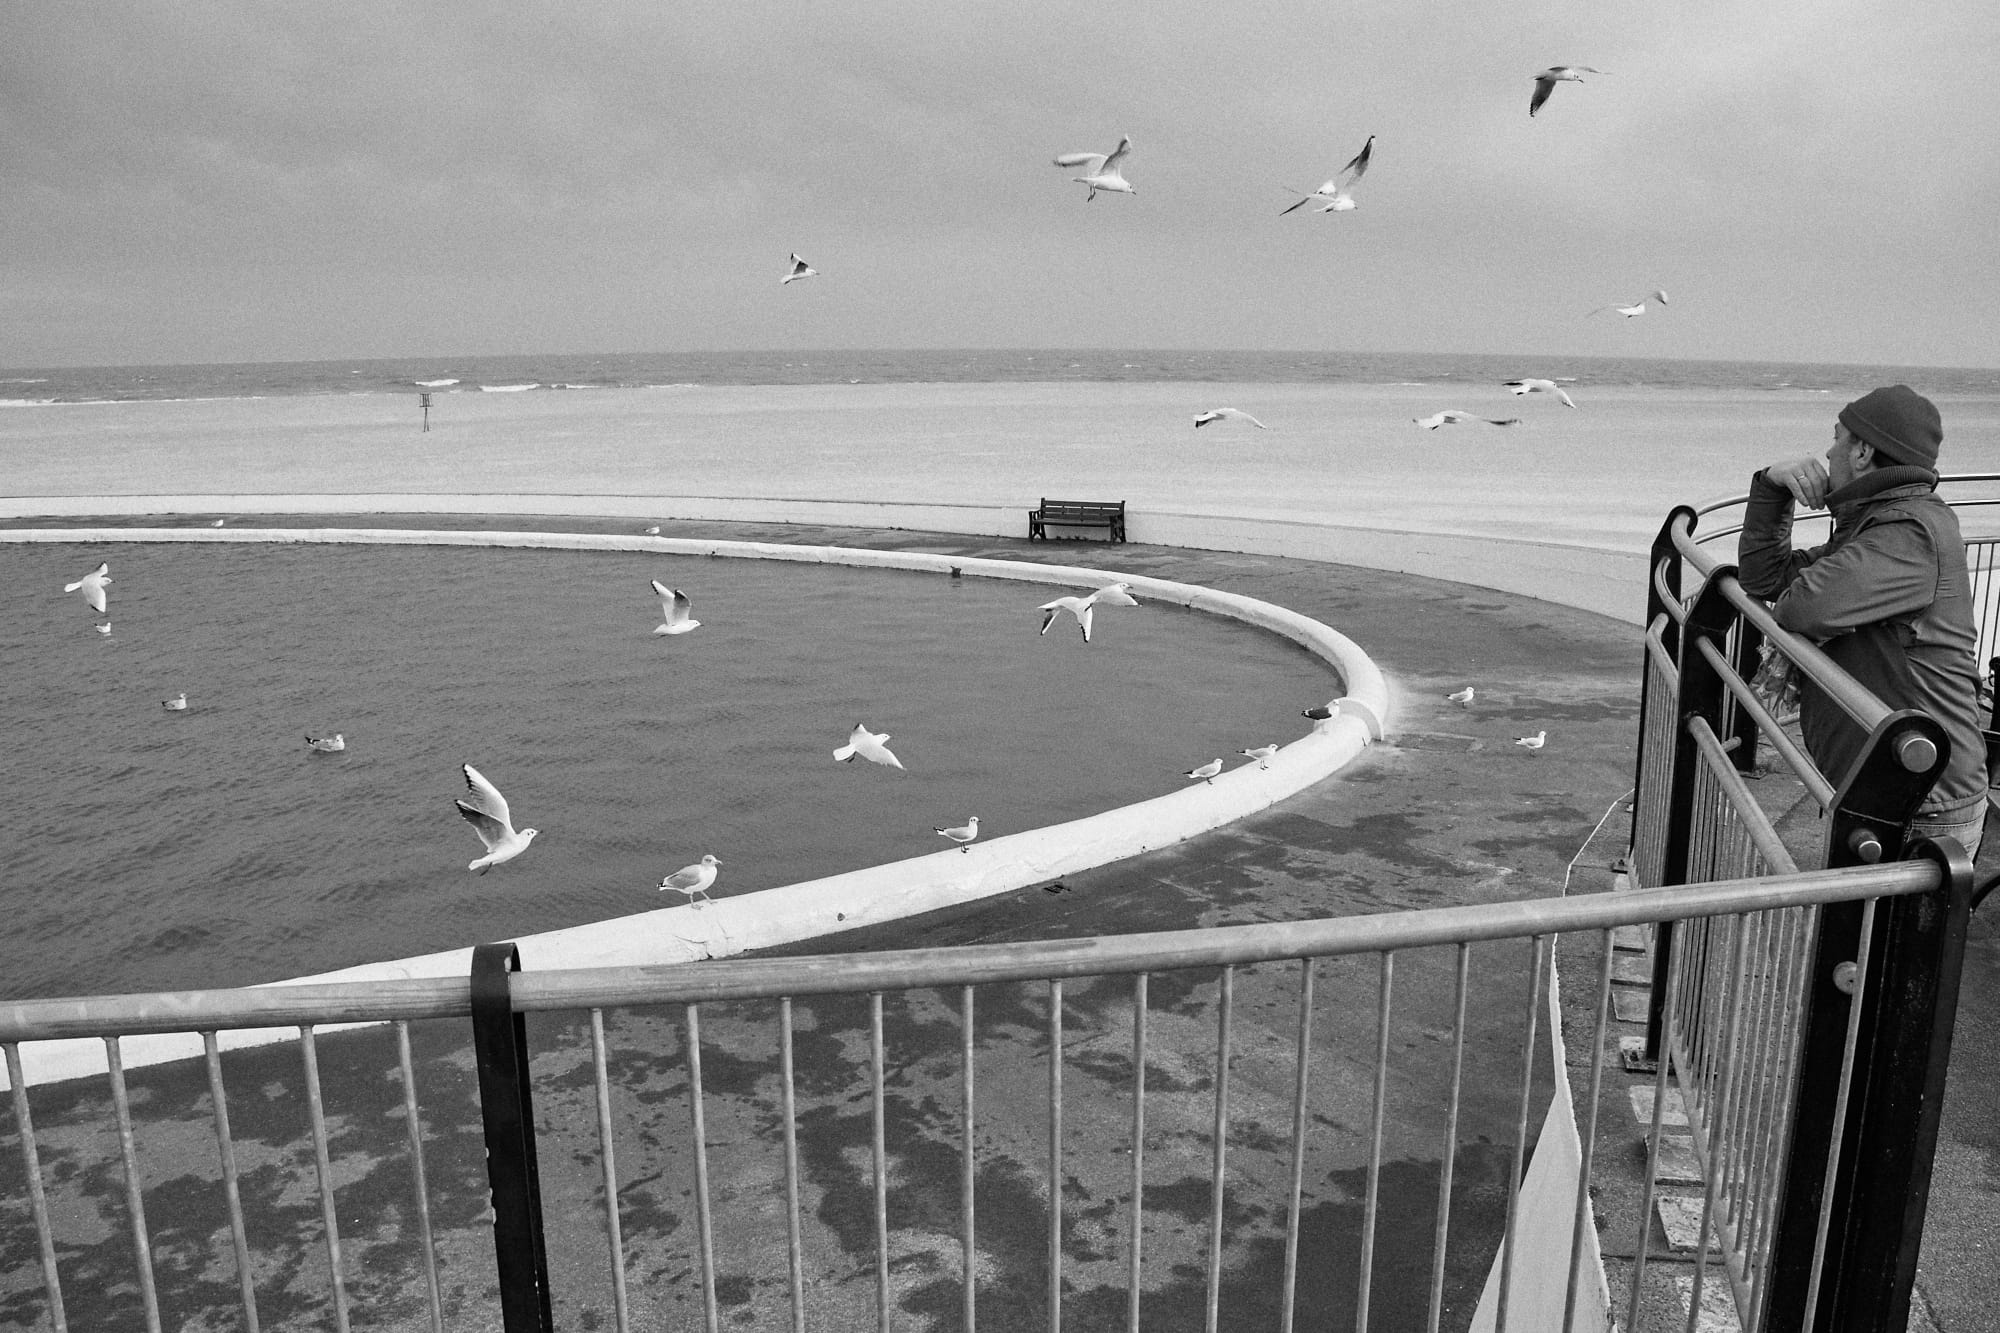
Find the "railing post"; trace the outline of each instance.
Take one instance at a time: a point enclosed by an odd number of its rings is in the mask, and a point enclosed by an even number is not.
[[[1971,863],[1957,842],[1924,840],[1912,852],[1939,864],[1944,882],[1933,892],[1879,901],[1876,905],[1844,1123],[1832,1185],[1832,1206],[1810,1330],[1903,1330],[1915,1275],[1970,911]],[[1823,907],[1808,983],[1791,1140],[1774,1225],[1766,1327],[1772,1333],[1803,1333],[1828,1172],[1853,980],[1845,976],[1860,953],[1861,903]],[[1835,801],[1827,841],[1827,868],[1902,858],[1903,826],[1945,765],[1950,743],[1933,719],[1905,710],[1881,722]]]
[[[510,942],[475,946],[471,970],[471,1012],[494,1230],[495,1251],[505,1333],[553,1333],[537,1163],[524,1016],[512,1010],[509,974],[519,968],[518,948]]]
[[[1659,588],[1662,583],[1673,589],[1678,589],[1682,573],[1682,557],[1674,538],[1678,519],[1685,515],[1690,532],[1697,516],[1693,509],[1682,504],[1670,513],[1653,541],[1647,564],[1646,608],[1642,626],[1650,627],[1664,614],[1666,619],[1661,631],[1661,641],[1671,659],[1678,661],[1680,608],[1677,604],[1670,610]],[[1638,743],[1633,786],[1634,819],[1643,808],[1642,798],[1646,777],[1647,758],[1645,745],[1651,659],[1642,639],[1641,654],[1640,709],[1638,721]],[[1627,844],[1628,850],[1635,840],[1636,830],[1628,830]]]
[[[1660,887],[1688,883],[1696,776],[1701,761],[1688,721],[1697,716],[1708,720],[1713,730],[1719,731],[1729,694],[1717,670],[1695,647],[1703,638],[1713,639],[1720,648],[1726,648],[1730,630],[1739,615],[1720,590],[1723,579],[1735,579],[1734,565],[1714,570],[1687,612],[1678,643],[1679,688],[1675,706],[1674,746],[1671,764]],[[1656,924],[1653,953],[1654,971],[1648,1006],[1646,1056],[1650,1061],[1662,1058],[1664,1007],[1669,986],[1674,932],[1672,922]]]

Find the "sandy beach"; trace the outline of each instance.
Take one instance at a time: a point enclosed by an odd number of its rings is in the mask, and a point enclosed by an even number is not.
[[[1740,492],[1753,468],[1773,458],[1822,451],[1837,400],[1826,392],[1574,387],[1580,408],[1469,386],[1115,383],[1045,384],[978,383],[704,387],[437,396],[424,433],[415,393],[61,405],[0,410],[0,498],[19,516],[22,497],[203,495],[271,498],[293,494],[558,495],[634,500],[661,496],[895,501],[1026,509],[1044,495],[1125,499],[1133,508],[1642,552],[1670,507]],[[1947,470],[2000,456],[2000,398],[1945,400]],[[1430,432],[1412,422],[1445,407],[1521,422],[1506,428],[1475,422]],[[1193,414],[1222,403],[1253,411],[1270,430],[1232,422],[1195,431]]]

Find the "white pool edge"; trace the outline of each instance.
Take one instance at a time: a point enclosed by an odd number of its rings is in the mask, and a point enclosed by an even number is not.
[[[203,542],[450,545],[786,560],[1090,587],[1121,580],[1136,596],[1230,617],[1294,640],[1335,667],[1347,686],[1343,699],[1354,705],[1281,749],[1263,767],[1249,760],[1208,782],[1099,814],[918,857],[777,888],[517,938],[525,969],[668,963],[723,957],[891,921],[1013,891],[1186,840],[1264,809],[1338,771],[1380,735],[1393,707],[1388,682],[1360,646],[1327,625],[1273,604],[1205,587],[1090,567],[829,546],[603,534],[338,528],[123,527],[0,529],[0,542],[120,543]],[[468,975],[472,949],[467,947],[264,984],[289,985]],[[24,1079],[31,1085],[105,1072],[104,1043],[93,1038],[23,1044]],[[202,1055],[198,1036],[152,1033],[121,1040],[124,1065],[132,1067]],[[295,1027],[238,1030],[217,1034],[222,1048],[233,1049],[291,1039]]]

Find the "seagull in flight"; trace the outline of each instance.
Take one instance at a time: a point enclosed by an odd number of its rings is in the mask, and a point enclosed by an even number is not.
[[[1551,379],[1523,378],[1504,382],[1504,386],[1517,396],[1535,393],[1551,393],[1557,396],[1564,405],[1574,409],[1576,405],[1562,388]]]
[[[1529,113],[1532,119],[1548,99],[1557,83],[1567,81],[1582,82],[1583,73],[1603,74],[1608,72],[1585,66],[1558,66],[1550,68],[1535,76],[1535,88],[1530,102]]]
[[[1628,318],[1644,315],[1647,311],[1649,301],[1656,301],[1663,306],[1669,304],[1667,294],[1662,290],[1656,289],[1646,297],[1625,303],[1617,303],[1592,310],[1588,314],[1593,315],[1610,310]]]
[[[1262,746],[1244,749],[1238,752],[1248,758],[1256,760],[1259,768],[1268,768],[1268,759],[1276,754],[1279,747],[1273,743]]]
[[[483,874],[493,866],[509,861],[524,852],[539,831],[533,828],[514,829],[507,800],[488,780],[469,764],[463,764],[462,769],[471,800],[457,799],[454,803],[462,817],[470,822],[486,849],[487,854],[469,863],[467,869]]]
[[[818,275],[818,271],[807,264],[795,251],[790,256],[790,267],[787,273],[781,279],[781,285],[785,285],[797,280]]]
[[[310,751],[320,753],[332,753],[345,751],[344,734],[337,733],[332,736],[316,738],[307,733],[305,741]]]
[[[1514,743],[1532,753],[1538,751],[1544,747],[1546,739],[1546,730],[1539,730],[1534,736],[1516,738]]]
[[[963,826],[947,827],[935,827],[934,831],[958,844],[961,851],[969,851],[969,843],[977,838],[979,821],[978,816],[972,816]]]
[[[106,609],[106,585],[113,581],[108,572],[108,562],[101,563],[96,569],[78,580],[65,585],[64,592],[81,591],[87,603],[98,613],[103,614]]]
[[[188,707],[187,695],[183,691],[176,698],[162,701],[162,708],[168,711],[186,711]]]
[[[857,755],[877,764],[903,769],[903,765],[885,744],[890,738],[888,733],[870,733],[864,724],[857,723],[850,735],[849,743],[834,750],[834,758],[840,762],[852,762]]]
[[[1198,414],[1194,419],[1194,425],[1197,429],[1225,418],[1230,418],[1242,420],[1259,429],[1269,429],[1266,425],[1248,413],[1229,407],[1222,407]]]
[[[691,601],[683,591],[666,587],[658,579],[650,581],[652,588],[662,599],[665,621],[653,630],[654,635],[678,635],[690,632],[699,626],[702,622],[690,618]]]
[[[1447,701],[1457,703],[1462,707],[1469,707],[1475,697],[1475,689],[1470,685],[1460,690],[1449,694],[1445,696]]]
[[[1083,174],[1071,178],[1078,183],[1084,183],[1088,188],[1086,202],[1091,202],[1098,191],[1136,194],[1135,190],[1125,179],[1122,173],[1123,164],[1131,149],[1131,140],[1127,136],[1121,138],[1117,147],[1109,154],[1081,152],[1062,154],[1053,159],[1054,165],[1082,169]]]
[[[1426,418],[1413,419],[1413,423],[1434,431],[1442,426],[1459,424],[1475,421],[1482,421],[1495,426],[1508,426],[1520,424],[1520,418],[1496,419],[1478,417],[1474,414],[1455,410],[1445,410]]]
[[[705,854],[699,862],[684,867],[663,878],[659,886],[659,891],[674,890],[684,893],[690,904],[700,908],[693,900],[698,896],[710,902],[707,891],[716,879],[720,862],[713,854]]]
[[[1068,611],[1076,618],[1086,644],[1091,641],[1092,611],[1096,604],[1134,606],[1139,604],[1129,593],[1129,584],[1118,582],[1100,588],[1086,596],[1066,596],[1058,598],[1037,608],[1045,614],[1039,633],[1045,635],[1061,612]]]
[[[1222,771],[1223,761],[1218,758],[1184,772],[1184,777],[1191,779],[1198,779],[1212,784],[1212,778]]]
[[[1317,199],[1327,200],[1316,212],[1351,211],[1357,206],[1351,195],[1352,188],[1364,175],[1369,164],[1374,136],[1371,135],[1360,152],[1344,166],[1339,174],[1311,192],[1292,190],[1305,196],[1281,212],[1282,216]]]

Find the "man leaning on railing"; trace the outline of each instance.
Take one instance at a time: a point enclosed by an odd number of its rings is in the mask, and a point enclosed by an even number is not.
[[[1963,541],[1954,511],[1935,494],[1942,421],[1934,404],[1904,384],[1875,389],[1841,409],[1824,463],[1811,456],[1775,463],[1753,475],[1738,548],[1739,582],[1751,594],[1771,600],[1773,616],[1783,628],[1817,641],[1829,657],[1891,709],[1918,708],[1939,721],[1950,739],[1950,759],[1911,824],[1912,836],[1952,836],[1976,856],[1986,810],[1986,755],[1977,708],[1979,684],[1972,602]],[[1800,730],[1820,770],[1838,783],[1867,738],[1843,710],[1807,679],[1800,680]],[[1832,539],[1820,546],[1795,552],[1791,540],[1794,503],[1833,513]]]

